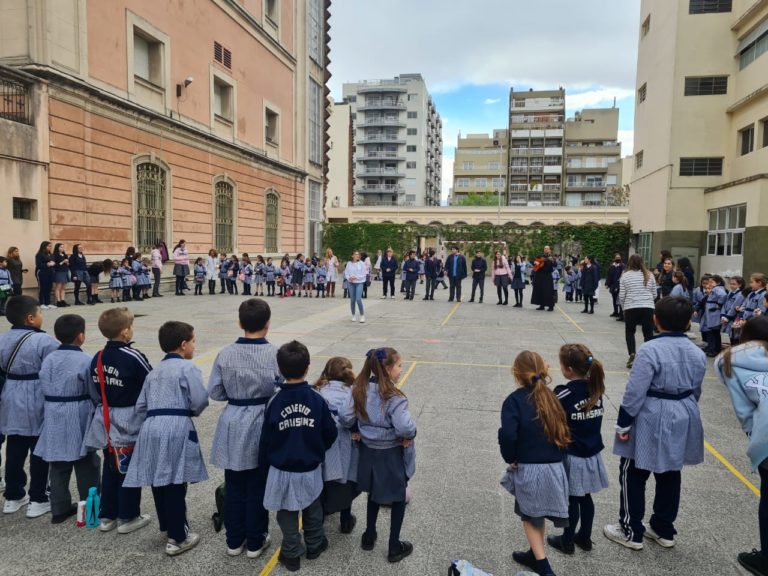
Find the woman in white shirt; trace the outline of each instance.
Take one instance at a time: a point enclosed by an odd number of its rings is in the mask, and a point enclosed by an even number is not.
[[[215,249],[210,249],[206,261],[206,278],[208,282],[209,295],[215,295],[216,291],[216,280],[220,264],[220,260]]]
[[[332,298],[335,297],[335,291],[338,275],[338,260],[335,256],[331,248],[326,249],[326,257],[327,275],[326,279],[328,296]]]
[[[362,294],[367,278],[367,272],[365,263],[360,260],[360,251],[354,251],[351,260],[347,262],[344,272],[344,278],[347,279],[350,298],[351,310],[351,321],[358,321],[355,314],[356,310],[355,306],[358,305],[360,314],[359,319],[360,324],[365,322],[364,309],[362,299]]]
[[[625,324],[625,338],[629,356],[626,368],[631,368],[635,358],[636,347],[635,336],[636,328],[639,324],[642,329],[644,340],[647,341],[653,337],[653,318],[655,306],[656,284],[654,277],[646,268],[641,256],[634,254],[629,259],[627,266],[619,281],[619,302],[624,314]]]

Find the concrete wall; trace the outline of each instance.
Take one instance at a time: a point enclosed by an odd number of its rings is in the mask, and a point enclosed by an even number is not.
[[[351,127],[351,108],[349,104],[337,103],[332,106],[330,121],[329,134],[332,145],[329,156],[328,188],[326,192],[326,210],[337,205],[342,208],[348,207],[351,203],[351,167],[351,156],[352,152],[350,131]]]

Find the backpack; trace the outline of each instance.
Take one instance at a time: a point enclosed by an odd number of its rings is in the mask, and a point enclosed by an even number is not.
[[[493,576],[489,573],[481,570],[466,560],[453,560],[448,571],[448,576]]]
[[[221,483],[215,490],[215,501],[216,511],[212,516],[212,520],[215,532],[220,532],[224,522],[224,515],[225,489],[225,483]]]

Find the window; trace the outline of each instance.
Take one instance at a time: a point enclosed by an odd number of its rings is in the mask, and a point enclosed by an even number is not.
[[[723,158],[681,158],[679,176],[721,176],[722,172]]]
[[[649,14],[642,24],[641,29],[641,37],[644,38],[648,34],[650,30],[651,20],[651,15]]]
[[[754,150],[754,125],[750,125],[750,126],[739,131],[740,155],[743,156],[750,153]]]
[[[315,221],[323,221],[322,208],[322,188],[321,184],[310,180],[309,183],[309,219]]]
[[[137,237],[136,248],[143,253],[149,253],[158,240],[166,237],[166,213],[167,175],[165,170],[158,165],[150,162],[140,163],[136,168],[136,187],[137,191],[136,214]]]
[[[415,153],[417,147],[414,145],[408,145],[407,148],[407,152],[410,153]]]
[[[473,170],[474,168],[474,162],[472,161],[464,161],[462,164],[462,169],[465,170]]]
[[[732,8],[732,0],[690,0],[689,5],[689,14],[721,13],[731,12]]]
[[[407,95],[407,101],[416,101],[418,98],[418,94],[414,94],[412,93]]]
[[[275,25],[277,25],[279,17],[278,12],[278,0],[265,0],[265,16]]]
[[[214,60],[230,70],[232,67],[232,54],[230,50],[223,47],[219,42],[214,42]]]
[[[417,111],[411,111],[407,112],[407,118],[410,119],[415,119],[419,116],[418,115]]]
[[[265,138],[268,143],[276,145],[278,144],[279,125],[279,115],[275,112],[267,108],[265,112]]]
[[[234,189],[233,185],[226,181],[222,181],[216,182],[214,190],[214,246],[217,251],[231,253],[234,249]]]
[[[140,78],[157,86],[163,86],[163,65],[162,61],[163,47],[162,43],[142,34],[135,30],[134,33],[134,76]]]
[[[232,97],[233,91],[232,87],[218,77],[214,77],[214,113],[217,117],[231,122],[234,116],[233,111]]]
[[[323,164],[323,91],[320,85],[314,81],[310,79],[309,88],[309,161],[318,164]]]
[[[20,220],[37,220],[37,201],[24,198],[13,198],[13,219]]]
[[[614,175],[611,174],[607,175],[606,184],[610,186],[614,186],[617,185],[618,181],[617,175],[613,174]]]
[[[26,85],[13,81],[9,78],[2,78],[0,81],[0,118],[12,121],[31,125],[33,116],[30,104],[30,90]]]
[[[475,178],[474,181],[474,186],[477,188],[486,188],[487,186],[487,178]]]
[[[408,161],[406,164],[406,168],[409,169],[416,169],[417,166],[417,162],[415,161]]]
[[[491,170],[496,170],[500,169],[500,163],[496,161],[493,161],[488,163],[488,168]]]
[[[640,151],[636,153],[635,158],[635,168],[638,169],[642,167],[643,166],[644,156],[644,151]]]
[[[492,180],[492,185],[494,189],[504,188],[504,178],[502,177],[494,177]]]
[[[469,188],[469,178],[457,178],[456,181],[456,187],[459,188]]]
[[[743,255],[744,232],[746,225],[746,205],[742,204],[708,211],[708,222],[707,255],[726,256]]]
[[[768,51],[768,30],[766,30],[752,41],[747,44],[740,51],[740,69],[743,69],[749,65],[766,52]]]
[[[408,187],[415,187],[416,185],[416,178],[406,178],[405,181],[405,186]]]
[[[768,147],[768,118],[761,120],[760,125],[761,126],[762,140],[761,147]]]
[[[409,136],[413,136],[417,135],[417,129],[415,128],[408,128],[407,131],[407,135]]]
[[[356,95],[351,95],[346,98],[346,101],[349,103],[356,103],[357,99]]]
[[[647,83],[644,83],[638,90],[638,104],[642,103],[646,100],[647,92]]]
[[[279,199],[276,193],[272,192],[268,192],[265,196],[265,252],[270,253],[278,253],[278,215]]]
[[[642,257],[647,266],[651,261],[652,239],[652,233],[639,233],[638,236],[636,252]]]
[[[416,195],[414,194],[406,194],[405,199],[407,204],[408,203],[415,203],[416,199]]]
[[[705,77],[685,77],[684,94],[686,96],[722,95],[727,94],[728,76],[709,76]]]
[[[309,55],[318,65],[323,66],[323,45],[322,41],[323,35],[323,26],[321,0],[308,0],[308,13]]]

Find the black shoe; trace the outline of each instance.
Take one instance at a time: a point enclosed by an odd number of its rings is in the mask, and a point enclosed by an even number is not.
[[[609,315],[611,316],[608,317],[616,317],[619,315],[615,312]]]
[[[594,310],[593,309],[589,311],[589,314],[594,314]]]
[[[163,295],[161,294],[155,294],[157,295],[153,295],[153,297],[163,297]]]
[[[388,562],[393,563],[398,562],[402,560],[408,556],[413,552],[413,546],[410,542],[404,541],[399,541],[399,550],[390,550],[387,557]]]
[[[590,312],[586,309],[585,309],[580,312],[582,313],[588,313]]]
[[[78,299],[76,299],[74,304],[75,306],[79,306],[86,305]]]
[[[537,311],[541,311],[545,309],[545,307],[543,306],[538,306],[540,307],[536,308]]]
[[[523,307],[522,303],[518,303],[513,307],[521,308]]]
[[[319,557],[322,553],[328,549],[329,543],[327,538],[323,536],[323,539],[320,545],[317,549],[313,550],[307,550],[306,555],[307,560],[313,560]]]
[[[760,576],[768,576],[768,559],[759,551],[754,549],[749,553],[740,553],[737,558],[739,563],[747,570],[751,573]]]
[[[500,301],[495,305],[502,305],[504,304]]]
[[[283,565],[286,570],[290,572],[295,572],[300,570],[301,565],[301,561],[300,557],[290,558],[285,557],[281,552],[278,557],[278,562]]]
[[[474,299],[471,299],[467,302],[472,303],[476,302],[475,301]]]
[[[483,299],[481,297],[478,302],[478,303],[482,304],[483,303]]]
[[[509,305],[508,304],[508,301],[506,301],[502,304],[505,306]]]
[[[432,302],[434,300],[434,296],[430,296],[429,300],[430,299]]]
[[[569,555],[573,555],[575,552],[575,546],[573,541],[565,541],[562,535],[551,535],[547,537],[547,541],[550,546],[565,554]]]
[[[352,533],[356,525],[357,521],[355,515],[350,515],[348,522],[341,521],[340,526],[340,532],[343,534],[348,534]]]
[[[449,298],[448,302],[453,302],[453,299],[451,298]]]
[[[94,300],[96,304],[101,304],[103,303],[97,295]]]
[[[52,524],[59,524],[64,522],[68,519],[77,514],[78,505],[72,503],[68,511],[62,514],[52,516],[51,521]]]
[[[547,310],[547,311],[552,312],[554,311],[554,307],[549,307]]]
[[[593,543],[590,538],[583,538],[577,534],[574,536],[573,543],[584,551],[591,551],[593,548]]]
[[[377,538],[377,535],[369,536],[367,532],[363,532],[361,539],[361,547],[363,550],[370,551],[374,549]]]
[[[529,549],[528,551],[524,552],[513,552],[512,557],[514,561],[532,570],[538,574],[538,566],[533,552]]]
[[[429,300],[429,298],[430,297],[426,296],[421,300]]]

